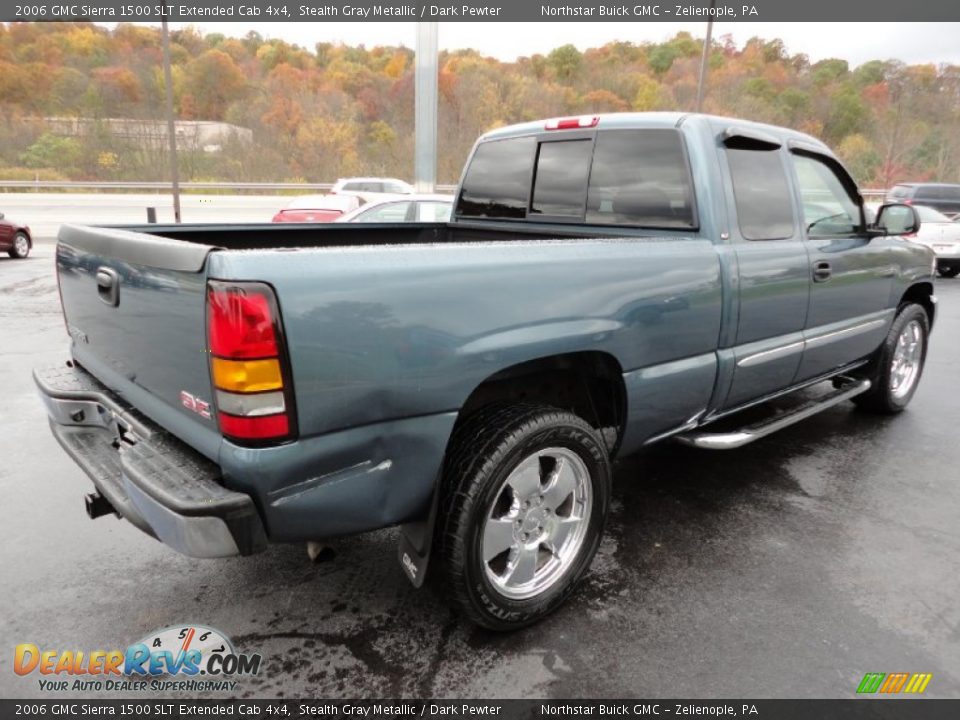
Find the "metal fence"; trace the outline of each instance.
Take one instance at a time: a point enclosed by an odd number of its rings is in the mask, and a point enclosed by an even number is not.
[[[80,181],[56,181],[4,180],[0,179],[0,189],[31,190],[83,190],[98,191],[103,190],[148,191],[163,193],[171,191],[170,183],[161,181],[124,182]],[[181,182],[180,186],[181,190],[208,190],[224,192],[259,193],[268,192],[312,191],[327,192],[333,188],[333,183],[234,183],[212,182]],[[454,192],[456,185],[436,185],[437,192]]]

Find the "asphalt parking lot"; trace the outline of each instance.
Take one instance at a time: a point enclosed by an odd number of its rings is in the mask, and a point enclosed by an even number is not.
[[[512,635],[496,635],[469,626],[444,604],[441,590],[415,591],[395,560],[395,530],[339,541],[333,561],[311,564],[302,546],[275,546],[253,558],[203,561],[182,557],[112,517],[88,521],[81,498],[91,485],[51,437],[29,374],[33,366],[65,359],[67,343],[53,272],[53,244],[44,243],[24,262],[0,258],[0,484],[3,495],[0,598],[0,697],[39,697],[38,676],[17,677],[12,670],[13,645],[27,641],[49,649],[122,649],[154,629],[190,622],[216,627],[231,636],[240,651],[263,653],[267,665],[258,677],[241,682],[240,695],[260,697],[703,697],[852,697],[865,672],[931,672],[927,696],[960,698],[960,382],[960,280],[938,280],[940,307],[924,377],[909,411],[894,419],[865,415],[845,404],[744,449],[714,454],[667,443],[618,463],[609,532],[587,580],[573,600],[545,622]]]

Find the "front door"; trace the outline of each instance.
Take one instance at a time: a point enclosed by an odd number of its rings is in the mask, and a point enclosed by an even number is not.
[[[810,263],[810,303],[804,332],[805,348],[796,381],[812,379],[867,356],[881,344],[888,330],[895,309],[889,308],[895,270],[889,246],[894,240],[883,238],[869,238],[865,233],[861,199],[852,179],[835,159],[809,150],[794,148],[790,155],[803,216],[802,225]]]

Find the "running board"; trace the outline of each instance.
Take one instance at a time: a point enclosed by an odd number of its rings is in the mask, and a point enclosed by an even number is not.
[[[733,431],[716,433],[700,431],[681,434],[675,437],[682,443],[703,449],[725,450],[738,448],[801,421],[835,405],[868,391],[872,385],[869,379],[836,378],[844,384],[832,392],[820,398],[804,403],[792,410],[762,422]]]

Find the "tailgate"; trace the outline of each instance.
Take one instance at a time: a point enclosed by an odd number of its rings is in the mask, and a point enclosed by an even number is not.
[[[57,250],[57,265],[62,303],[74,359],[129,403],[214,461],[220,445],[216,422],[204,405],[213,401],[206,337],[206,257],[216,247],[121,230],[67,225],[61,228]]]

